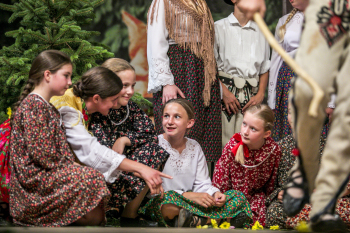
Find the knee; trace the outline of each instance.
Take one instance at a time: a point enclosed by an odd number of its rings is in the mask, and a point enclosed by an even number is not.
[[[105,214],[103,208],[99,206],[98,206],[86,214],[76,222],[77,225],[88,226],[99,226],[104,225],[105,221]]]

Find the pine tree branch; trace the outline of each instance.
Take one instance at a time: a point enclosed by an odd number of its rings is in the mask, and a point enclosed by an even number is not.
[[[61,12],[59,16],[57,16],[58,19],[61,18],[62,15],[66,12],[68,8],[73,2],[73,0],[71,0],[64,10]]]
[[[52,43],[50,38],[50,34],[48,29],[49,28],[45,27],[46,32],[48,37],[49,43]]]

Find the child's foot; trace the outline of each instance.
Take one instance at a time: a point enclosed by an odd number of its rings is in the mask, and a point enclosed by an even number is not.
[[[340,218],[338,215],[327,214],[323,214],[325,215],[322,215],[316,220],[311,219],[311,224],[310,224],[312,231],[317,232],[328,232],[339,233],[348,232],[347,228],[345,224]]]
[[[246,213],[244,212],[240,212],[238,215],[230,220],[230,225],[235,227],[236,228],[242,228],[244,224],[248,217]]]
[[[178,226],[176,227],[195,227],[201,225],[205,225],[208,219],[204,217],[202,217],[195,215],[188,210],[182,208],[179,213],[178,218]]]

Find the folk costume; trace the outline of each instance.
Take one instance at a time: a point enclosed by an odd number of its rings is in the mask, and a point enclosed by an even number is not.
[[[214,171],[213,180],[213,185],[220,189],[221,193],[231,189],[243,192],[250,204],[253,215],[253,222],[259,221],[260,224],[264,226],[266,217],[266,208],[265,203],[266,199],[274,190],[275,184],[277,177],[278,166],[281,158],[281,151],[279,146],[275,143],[271,137],[267,138],[263,146],[257,150],[249,150],[247,146],[242,142],[240,133],[236,133],[231,139],[224,148],[222,156],[217,163]],[[235,161],[235,157],[240,150],[240,147],[243,147],[244,159],[245,160],[244,164]]]
[[[350,67],[350,54],[347,52],[349,48],[350,26],[348,18],[350,11],[350,0],[341,1],[329,0],[310,0],[310,4],[306,10],[306,22],[296,60],[301,67],[320,85],[325,94],[317,110],[318,116],[314,117],[307,114],[312,96],[312,92],[304,80],[297,78],[294,85],[292,100],[293,106],[293,121],[295,125],[297,145],[300,151],[301,164],[304,169],[310,194],[312,193],[311,203],[313,207],[310,215],[311,221],[315,223],[322,214],[334,212],[336,201],[340,196],[348,182],[350,163],[349,153],[350,149],[350,125],[348,124],[350,117],[349,109],[350,105],[348,95],[350,91],[350,84],[348,76]],[[320,133],[326,116],[324,111],[330,99],[330,94],[337,91],[336,107],[333,113],[332,124],[322,158],[321,166],[318,173],[319,164],[317,163],[319,156],[317,148],[318,138],[313,136]],[[317,178],[315,183],[316,174]]]
[[[274,190],[269,196],[266,201],[267,210],[266,227],[277,225],[282,229],[287,228],[293,229],[302,221],[310,222],[310,218],[311,204],[306,204],[300,213],[293,217],[289,217],[285,214],[282,202],[277,199],[280,192],[287,181],[288,173],[295,163],[296,159],[292,152],[293,149],[295,149],[296,145],[295,141],[291,134],[287,136],[278,142],[282,151],[282,157],[279,165],[277,182]],[[350,196],[346,196],[339,199],[336,208],[336,213],[338,213],[342,219],[348,226],[350,229],[350,220],[349,216],[350,210]],[[322,154],[324,147],[323,137],[321,135],[320,146],[320,153]],[[350,188],[350,184],[348,184],[348,189]]]
[[[152,217],[152,220],[160,222],[167,225],[163,218],[161,211],[162,205],[167,204],[172,204],[189,210],[197,215],[216,219],[233,218],[241,212],[245,212],[249,218],[247,219],[246,226],[251,222],[252,214],[248,203],[242,192],[231,190],[227,190],[226,194],[226,204],[222,207],[215,207],[205,208],[181,195],[187,191],[207,193],[211,195],[220,190],[213,186],[211,182],[205,157],[200,145],[195,140],[187,138],[185,149],[180,154],[176,149],[172,148],[171,144],[165,139],[163,135],[159,135],[159,145],[169,152],[170,156],[165,165],[163,172],[173,177],[173,179],[163,179],[164,197],[157,196],[150,200],[139,212]]]
[[[107,117],[99,113],[93,113],[90,117],[89,130],[98,140],[101,144],[109,148],[112,148],[117,139],[121,137],[127,137],[131,142],[131,146],[126,146],[123,153],[127,158],[144,164],[154,169],[159,169],[166,161],[169,155],[162,147],[158,145],[158,138],[155,133],[154,126],[150,118],[140,109],[136,103],[129,101],[128,105],[117,109],[111,109]],[[110,202],[110,207],[118,207],[126,204],[132,200],[143,190],[146,185],[145,181],[127,172],[122,172],[115,182],[108,185],[112,195]]]
[[[249,102],[250,98],[258,92],[259,84],[259,76],[269,71],[270,65],[270,48],[268,43],[255,22],[249,20],[246,25],[242,27],[232,12],[228,17],[215,22],[215,35],[214,52],[219,72],[219,77],[222,83],[227,87],[229,91],[233,93],[239,102],[242,108]],[[241,112],[234,114],[235,113],[228,114],[224,105],[221,113],[222,121],[222,149],[235,133],[239,132],[243,119],[243,115]]]
[[[292,83],[292,79],[295,75],[294,71],[285,63],[284,63],[282,58],[274,49],[271,58],[271,66],[269,75],[268,96],[268,104],[271,109],[274,109],[275,115],[274,128],[273,126],[272,137],[276,142],[291,134],[292,132],[288,119],[288,97]],[[294,58],[298,49],[304,20],[304,14],[298,10],[286,24],[286,32],[282,42],[279,34],[279,30],[281,26],[285,24],[285,23],[290,16],[290,13],[280,18],[276,27],[275,38],[290,56]],[[335,96],[333,96],[331,101],[327,104],[329,108],[335,108]],[[322,134],[326,139],[329,125],[326,124]]]
[[[153,0],[148,15],[147,46],[147,56],[149,67],[149,75],[148,92],[153,93],[155,122],[156,130],[158,134],[163,133],[162,124],[162,104],[163,86],[170,85],[176,85],[184,94],[186,98],[194,104],[196,124],[189,134],[188,137],[194,139],[199,142],[202,147],[208,162],[215,162],[221,156],[221,144],[220,91],[219,85],[216,75],[216,64],[213,50],[214,38],[214,31],[213,20],[209,9],[204,0]]]
[[[14,223],[23,226],[40,226],[44,227],[63,226],[71,224],[95,208],[101,203],[105,205],[109,197],[109,192],[102,174],[98,171],[92,168],[74,164],[74,157],[67,142],[64,125],[62,123],[59,112],[43,98],[37,94],[29,94],[22,102],[13,117],[10,142],[10,147],[11,165],[12,171],[10,183],[10,212],[13,217]]]

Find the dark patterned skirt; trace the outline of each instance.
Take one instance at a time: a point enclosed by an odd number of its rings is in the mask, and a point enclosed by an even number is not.
[[[195,111],[195,123],[187,137],[194,139],[200,144],[206,157],[207,162],[215,162],[220,158],[222,150],[221,145],[222,138],[221,131],[221,104],[219,83],[217,79],[211,87],[211,96],[210,105],[207,107],[204,106],[202,95],[204,87],[204,66],[202,61],[189,50],[185,50],[177,45],[170,45],[168,52],[168,54],[170,61],[170,68],[173,75],[175,84],[184,94],[186,98],[193,104]],[[162,90],[153,95],[154,104],[155,126],[158,134],[164,133],[162,126],[162,114],[161,110],[162,106]]]
[[[122,172],[115,182],[107,185],[111,193],[111,197],[108,205],[108,209],[120,208],[120,206],[123,206],[137,197],[140,192],[144,189],[146,185],[145,181],[141,178],[136,177],[133,173],[126,172]],[[125,154],[128,159],[144,164],[149,167],[154,169],[158,169],[164,165],[169,155],[164,149],[157,144],[153,142],[149,142],[144,144],[136,149],[135,150],[127,149]]]
[[[165,192],[162,200],[159,195],[152,199],[143,207],[139,211],[139,213],[147,216],[151,216],[152,220],[160,223],[168,227],[162,215],[161,210],[162,206],[166,204],[172,204],[182,208],[184,208],[199,216],[206,217],[213,219],[220,219],[233,218],[241,212],[245,212],[249,218],[248,217],[244,227],[249,227],[249,223],[252,223],[252,213],[248,202],[246,198],[242,192],[233,190],[228,190],[230,191],[225,192],[226,198],[226,202],[224,206],[220,207],[214,207],[206,208],[188,199],[174,191]]]

